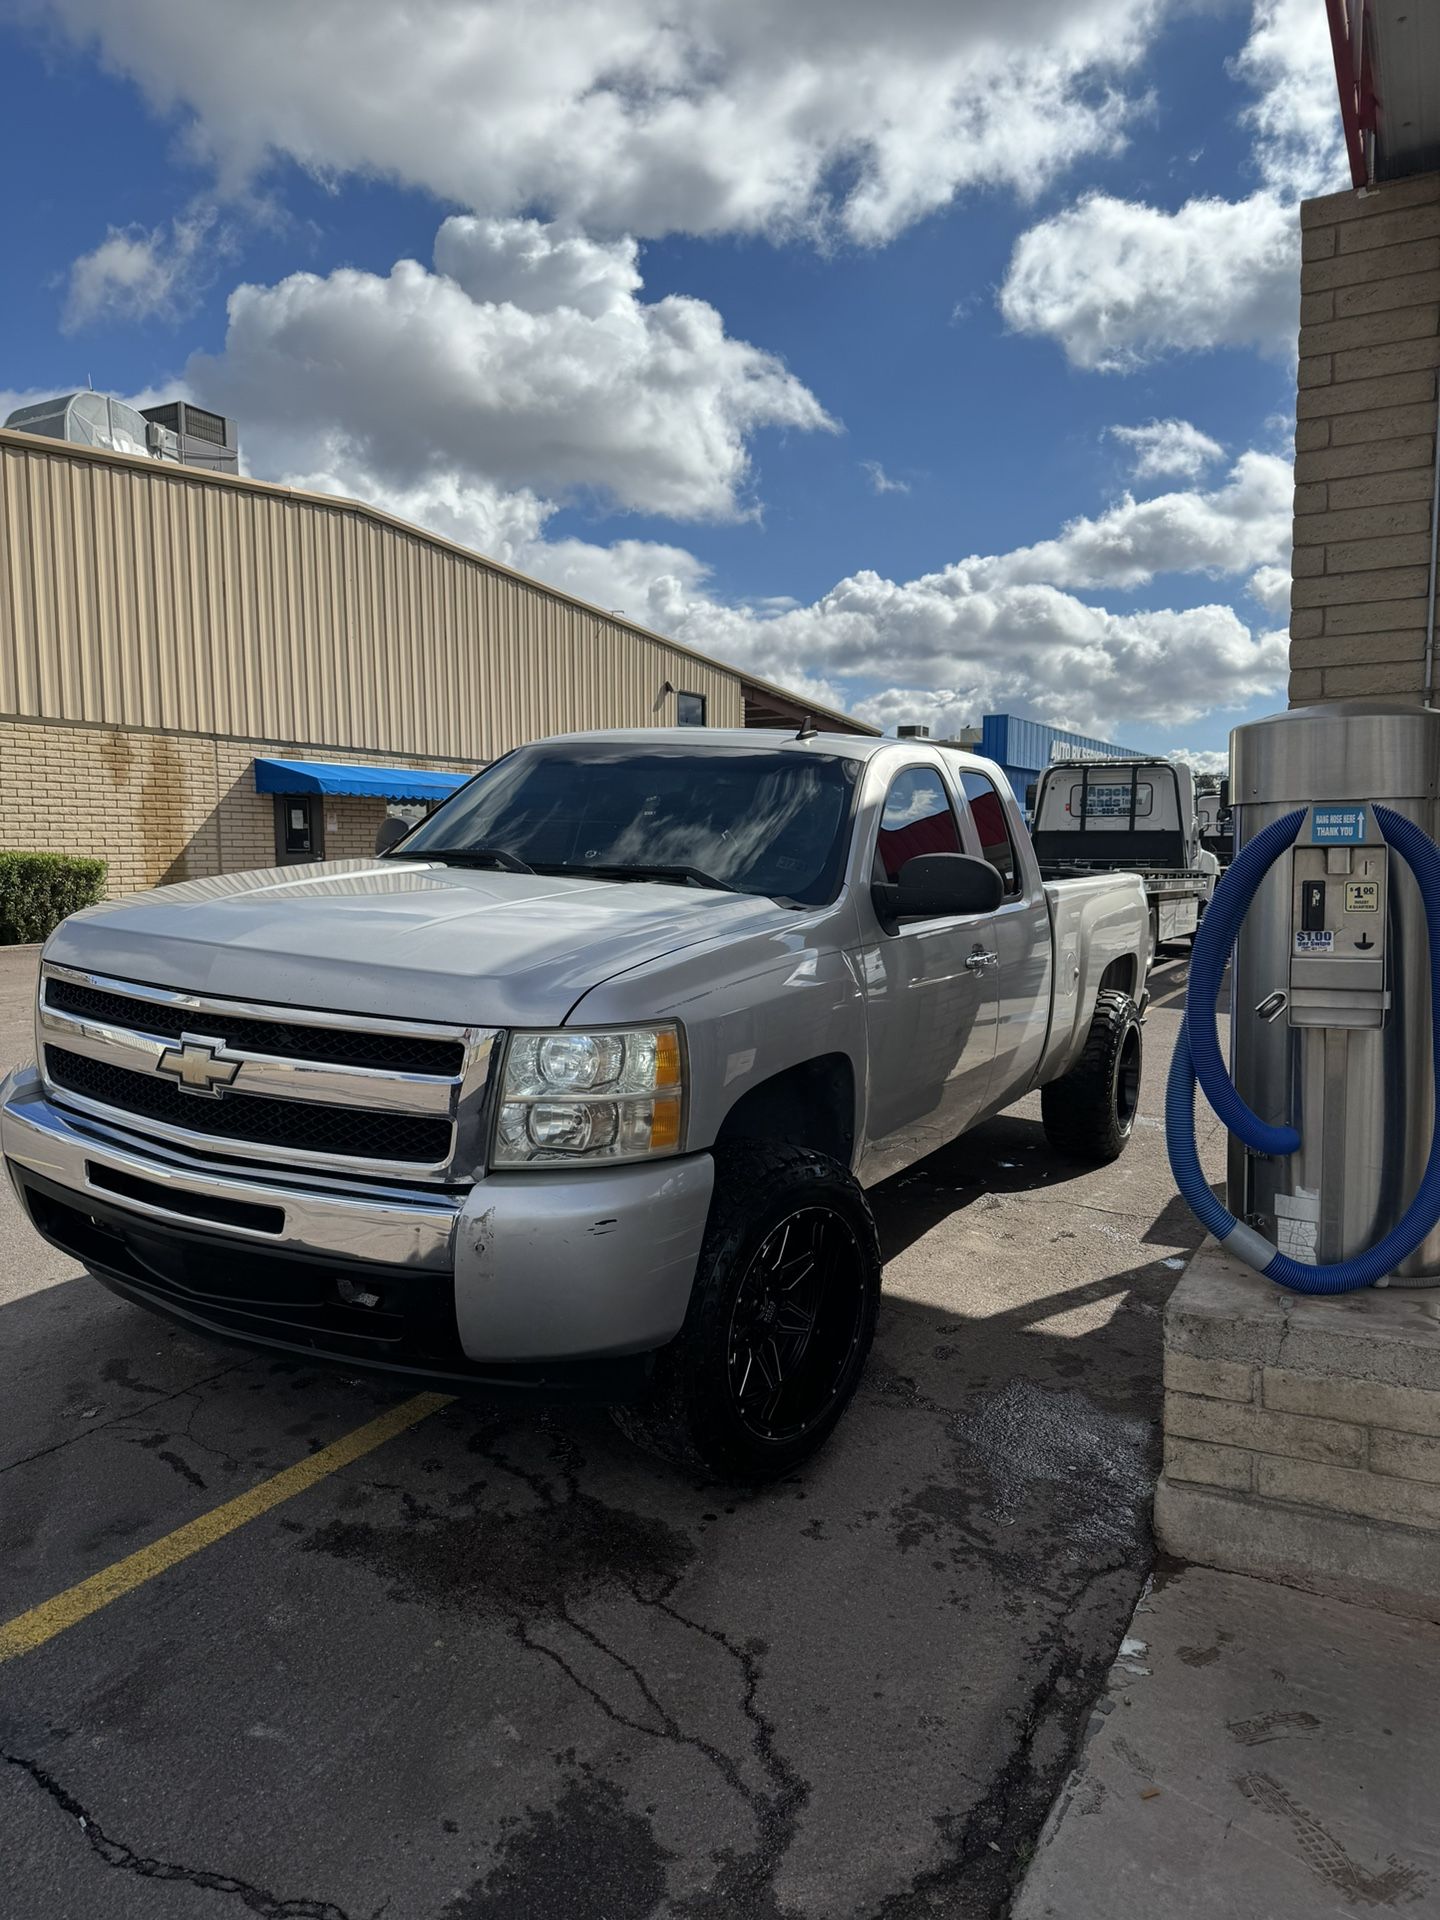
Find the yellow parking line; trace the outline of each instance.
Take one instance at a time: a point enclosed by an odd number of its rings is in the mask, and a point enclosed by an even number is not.
[[[451,1396],[427,1392],[408,1399],[280,1473],[0,1626],[0,1663],[39,1647],[60,1633],[187,1558],[372,1451],[453,1401]]]

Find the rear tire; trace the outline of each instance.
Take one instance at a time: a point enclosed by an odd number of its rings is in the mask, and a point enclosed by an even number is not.
[[[741,1142],[717,1150],[715,1187],[687,1317],[679,1336],[657,1356],[655,1385],[645,1402],[612,1409],[612,1418],[630,1440],[688,1469],[726,1480],[758,1483],[790,1472],[822,1447],[858,1387],[874,1333],[882,1265],[873,1217],[859,1185],[840,1164],[809,1148]]]
[[[1068,1159],[1091,1164],[1104,1164],[1119,1159],[1135,1129],[1143,1060],[1143,1036],[1139,1012],[1130,995],[1109,988],[1099,993],[1084,1051],[1069,1072],[1042,1089],[1042,1119],[1051,1148]]]

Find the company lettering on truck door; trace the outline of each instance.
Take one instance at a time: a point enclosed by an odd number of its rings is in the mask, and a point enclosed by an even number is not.
[[[1066,811],[1078,817],[1084,812],[1086,817],[1129,817],[1131,808],[1131,784],[1091,783],[1086,789],[1078,785],[1072,787]],[[1148,783],[1140,783],[1135,790],[1135,816],[1142,819],[1152,813],[1153,789]]]

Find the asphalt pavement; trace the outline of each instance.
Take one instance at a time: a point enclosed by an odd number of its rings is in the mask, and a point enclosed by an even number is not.
[[[6,1192],[0,1230],[0,1623],[127,1561],[139,1574],[117,1598],[5,1662],[0,1677],[0,1810],[6,1914],[25,1920],[638,1920],[899,1920],[1003,1915],[1152,1562],[1149,1505],[1159,1459],[1161,1309],[1198,1231],[1173,1193],[1163,1151],[1162,1086],[1184,994],[1184,957],[1156,969],[1137,1137],[1115,1167],[1082,1172],[1050,1155],[1032,1099],[874,1192],[888,1262],[879,1333],[863,1390],[826,1451],[802,1473],[759,1493],[694,1483],[630,1447],[602,1414],[503,1412],[456,1401],[354,1458],[324,1452],[404,1399],[376,1385],[210,1345],[115,1299],[31,1234]],[[0,953],[0,1063],[27,1054],[32,952]],[[222,1530],[215,1512],[303,1461],[314,1465],[305,1489]],[[190,1522],[207,1543],[157,1572],[145,1556]],[[1221,1134],[1201,1121],[1211,1177],[1221,1173]]]

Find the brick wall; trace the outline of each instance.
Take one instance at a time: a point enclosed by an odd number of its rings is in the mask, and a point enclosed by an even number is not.
[[[274,797],[255,793],[252,762],[257,755],[324,759],[323,751],[281,743],[0,720],[0,848],[57,851],[103,857],[109,865],[109,892],[119,894],[167,882],[275,865]],[[325,853],[332,858],[370,855],[386,803],[354,796],[332,796],[322,802],[326,818]],[[422,766],[469,773],[475,764],[348,751],[338,757],[355,764]]]
[[[1301,322],[1297,398],[1294,542],[1289,696],[1291,705],[1366,695],[1418,699],[1422,693],[1440,355],[1440,174],[1429,174],[1360,194],[1346,191],[1302,206]]]
[[[1335,1297],[1288,1294],[1209,1240],[1196,1253],[1166,1306],[1164,1321],[1164,1468],[1156,1493],[1155,1522],[1158,1545],[1177,1558],[1253,1574],[1440,1622],[1440,1315],[1433,1290],[1394,1287]]]
[[[1165,1474],[1172,1480],[1237,1491],[1276,1501],[1440,1531],[1440,1392],[1357,1378],[1339,1380],[1280,1367],[1200,1358],[1184,1352],[1165,1352]]]

